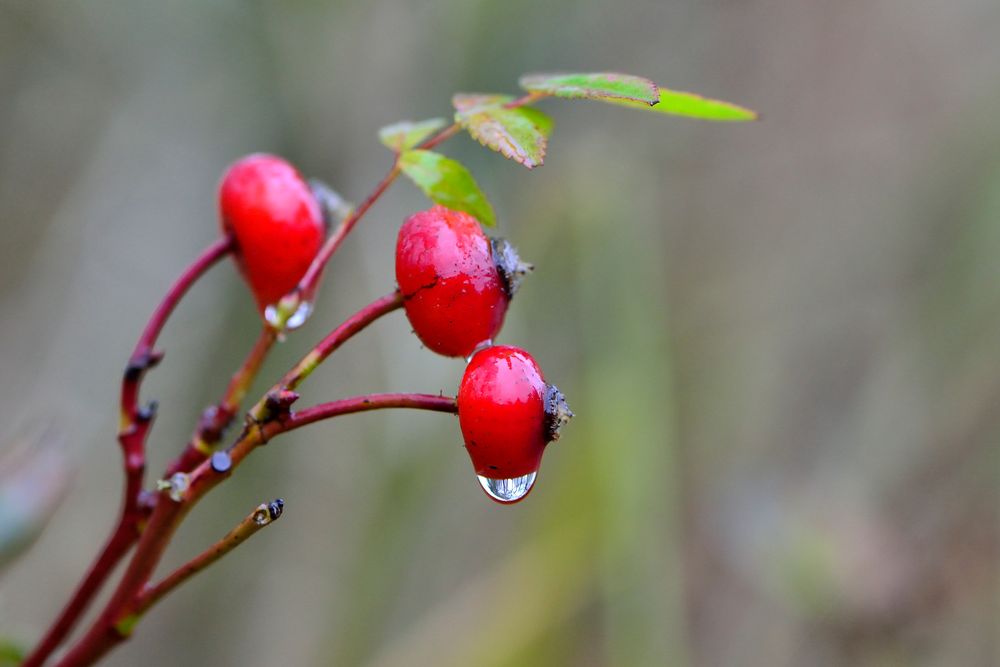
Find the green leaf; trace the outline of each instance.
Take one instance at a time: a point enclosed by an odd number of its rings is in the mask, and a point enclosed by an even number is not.
[[[434,118],[418,122],[404,121],[384,127],[379,130],[379,139],[387,147],[397,153],[416,147],[426,139],[446,125],[447,121],[441,118]]]
[[[479,143],[531,169],[542,164],[546,153],[547,141],[554,123],[550,117],[536,109],[527,107],[506,108],[502,105],[514,101],[512,97],[500,95],[474,95],[458,94],[453,97],[453,104],[457,110],[455,119]]]
[[[703,97],[693,93],[670,90],[660,87],[659,102],[654,106],[622,100],[606,100],[611,103],[632,108],[672,115],[676,115],[715,121],[749,121],[758,119],[758,114],[752,110],[724,101]]]
[[[495,226],[495,215],[491,205],[468,170],[460,163],[435,152],[415,149],[403,152],[399,158],[399,167],[431,200],[446,207],[466,212],[478,219],[481,224],[488,226]]]
[[[579,98],[609,101],[616,100],[629,101],[651,105],[655,104],[658,98],[658,87],[653,81],[640,77],[616,73],[576,73],[574,74],[535,74],[522,76],[519,81],[520,86],[530,92],[538,92],[566,98]]]

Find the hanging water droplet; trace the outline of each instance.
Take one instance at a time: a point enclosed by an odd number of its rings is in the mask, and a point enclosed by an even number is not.
[[[280,319],[277,305],[272,304],[265,307],[264,312],[264,318],[267,322],[267,323],[273,327],[278,328],[280,321]]]
[[[293,330],[302,326],[308,319],[312,313],[313,309],[312,303],[308,301],[303,301],[298,306],[295,311],[287,320],[285,324],[286,329]]]
[[[309,301],[301,301],[290,315],[284,316],[295,302],[287,303],[289,297],[285,297],[279,304],[272,304],[265,307],[264,312],[264,318],[270,326],[279,331],[279,342],[283,340],[280,332],[293,330],[299,328],[307,321],[313,310],[313,304]]]
[[[478,480],[485,492],[494,500],[500,503],[513,503],[525,497],[532,488],[537,475],[537,470],[528,474],[519,477],[506,479],[495,479],[479,475]]]

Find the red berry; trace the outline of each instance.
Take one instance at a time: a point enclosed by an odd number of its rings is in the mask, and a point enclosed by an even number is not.
[[[323,243],[325,227],[321,209],[307,184],[294,167],[280,157],[264,154],[254,154],[243,158],[231,165],[223,176],[219,193],[222,230],[234,236],[236,244],[235,257],[241,272],[249,284],[261,313],[296,287]]]
[[[535,360],[525,351],[511,346],[492,346],[477,352],[467,366],[457,397],[459,421],[466,447],[483,488],[495,500],[506,503],[519,501],[530,491],[547,443],[558,438],[560,428],[572,415],[561,392],[552,385],[547,384]]]
[[[491,340],[501,328],[510,298],[516,290],[521,277],[531,268],[521,263],[512,247],[504,241],[487,239],[476,219],[468,214],[435,205],[429,210],[416,213],[406,220],[399,232],[396,253],[396,278],[405,300],[406,314],[417,336],[431,350],[447,356],[469,356],[479,345]]]

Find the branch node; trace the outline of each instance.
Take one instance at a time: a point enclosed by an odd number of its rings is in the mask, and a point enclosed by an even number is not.
[[[245,418],[245,425],[244,434],[249,433],[249,431],[255,428],[257,429],[259,437],[259,444],[262,446],[267,444],[268,438],[265,430],[262,425],[271,419],[270,415],[266,416],[264,420],[259,420],[253,416],[253,414],[248,413]],[[244,436],[241,436],[240,440],[244,440]]]

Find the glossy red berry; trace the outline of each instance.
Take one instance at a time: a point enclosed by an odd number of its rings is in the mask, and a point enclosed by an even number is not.
[[[483,488],[490,497],[498,502],[509,503],[523,499],[532,488],[546,444],[558,438],[560,428],[573,416],[561,392],[555,387],[546,383],[539,367],[530,354],[518,348],[507,346],[492,346],[477,352],[468,365],[460,385],[457,399],[459,420],[466,447]]]
[[[479,346],[495,337],[502,325],[508,304],[522,277],[531,267],[520,262],[515,251],[506,241],[489,239],[483,232],[477,220],[468,214],[435,205],[429,210],[414,214],[405,221],[399,232],[396,251],[396,278],[405,300],[405,312],[416,334],[429,349],[447,356],[468,356]]]
[[[264,154],[253,154],[239,160],[230,166],[224,174],[219,191],[222,230],[234,236],[236,244],[235,257],[241,272],[249,284],[261,313],[296,287],[323,243],[325,227],[321,209],[307,184],[294,167],[280,157]]]

